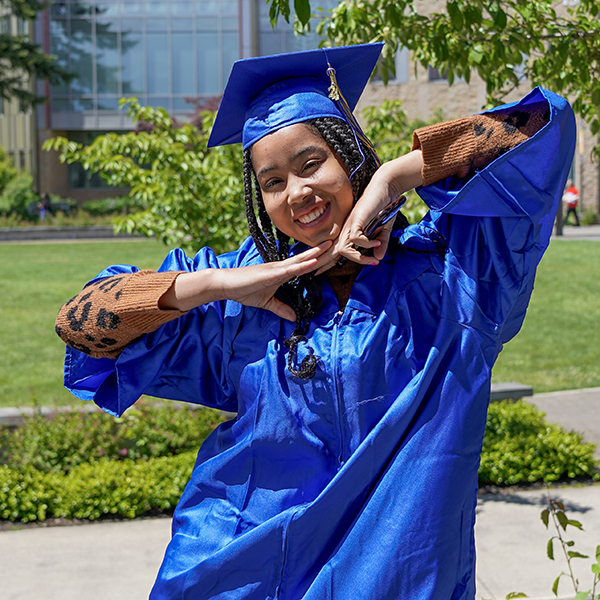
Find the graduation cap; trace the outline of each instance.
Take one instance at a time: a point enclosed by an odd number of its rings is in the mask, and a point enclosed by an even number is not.
[[[320,117],[332,117],[344,120],[351,126],[355,135],[365,141],[375,156],[371,145],[362,132],[352,113],[368,81],[383,47],[383,42],[351,46],[321,49],[238,60],[234,63],[208,143],[208,147],[242,142],[244,150],[266,135],[286,126]]]

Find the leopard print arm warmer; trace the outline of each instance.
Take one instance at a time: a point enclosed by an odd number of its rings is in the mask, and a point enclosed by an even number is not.
[[[127,345],[144,334],[155,330],[163,324],[186,313],[176,310],[163,310],[158,307],[159,298],[167,292],[180,272],[158,272],[147,270],[143,270],[136,273],[117,275],[99,280],[87,286],[76,296],[63,305],[58,314],[55,328],[57,333],[66,344],[95,358],[105,357],[116,358]]]
[[[472,175],[509,150],[531,137],[549,121],[550,114],[547,103],[539,103],[528,106],[528,110],[514,109],[477,115],[444,123],[433,125],[416,130],[413,135],[413,150],[420,148],[423,154],[423,185],[428,185],[450,176],[465,177]]]

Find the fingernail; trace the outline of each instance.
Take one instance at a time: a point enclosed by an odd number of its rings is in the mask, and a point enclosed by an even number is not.
[[[379,263],[375,261],[371,262],[368,264],[371,266],[375,266]]]

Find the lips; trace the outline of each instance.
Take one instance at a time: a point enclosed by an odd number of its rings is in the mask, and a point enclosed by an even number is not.
[[[309,225],[316,221],[325,213],[329,206],[329,203],[318,206],[308,213],[297,218],[295,221],[303,225]]]

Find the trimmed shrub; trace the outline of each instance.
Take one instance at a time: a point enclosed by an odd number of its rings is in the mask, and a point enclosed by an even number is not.
[[[173,510],[191,475],[196,453],[184,453],[178,456],[150,459],[146,461],[113,461],[105,459],[93,464],[84,462],[66,474],[53,472],[45,473],[29,466],[16,469],[0,465],[0,519],[26,522],[43,520],[54,517],[94,520],[106,516],[132,518],[154,511]]]
[[[66,472],[83,463],[93,463],[105,458],[116,460],[135,460],[171,456],[185,452],[196,452],[203,441],[225,417],[219,411],[203,408],[194,409],[188,406],[160,405],[140,401],[119,419],[104,413],[86,413],[78,411],[55,413],[49,417],[38,415],[27,418],[22,426],[13,431],[6,428],[0,433],[0,458],[3,463],[13,468],[30,466],[45,472]]]
[[[516,402],[504,401],[491,404],[488,413],[479,472],[480,483],[487,484],[513,485],[519,483],[554,482],[560,479],[597,476],[598,461],[594,459],[595,444],[584,442],[580,434],[563,430],[559,425],[547,423],[543,412],[539,411],[534,405],[521,401]]]
[[[145,514],[172,510],[176,505],[191,475],[198,447],[205,438],[225,417],[217,411],[174,405],[157,405],[141,402],[119,419],[100,413],[58,413],[50,418],[39,416],[28,418],[23,426],[11,432],[6,429],[0,439],[4,465],[0,465],[0,519],[26,522],[55,517],[95,520],[107,516],[133,518]],[[509,485],[539,481],[552,482],[563,478],[598,477],[593,444],[583,442],[579,434],[564,431],[557,425],[547,423],[543,414],[532,405],[521,401],[514,403],[507,401],[490,404],[479,474],[481,484]]]

